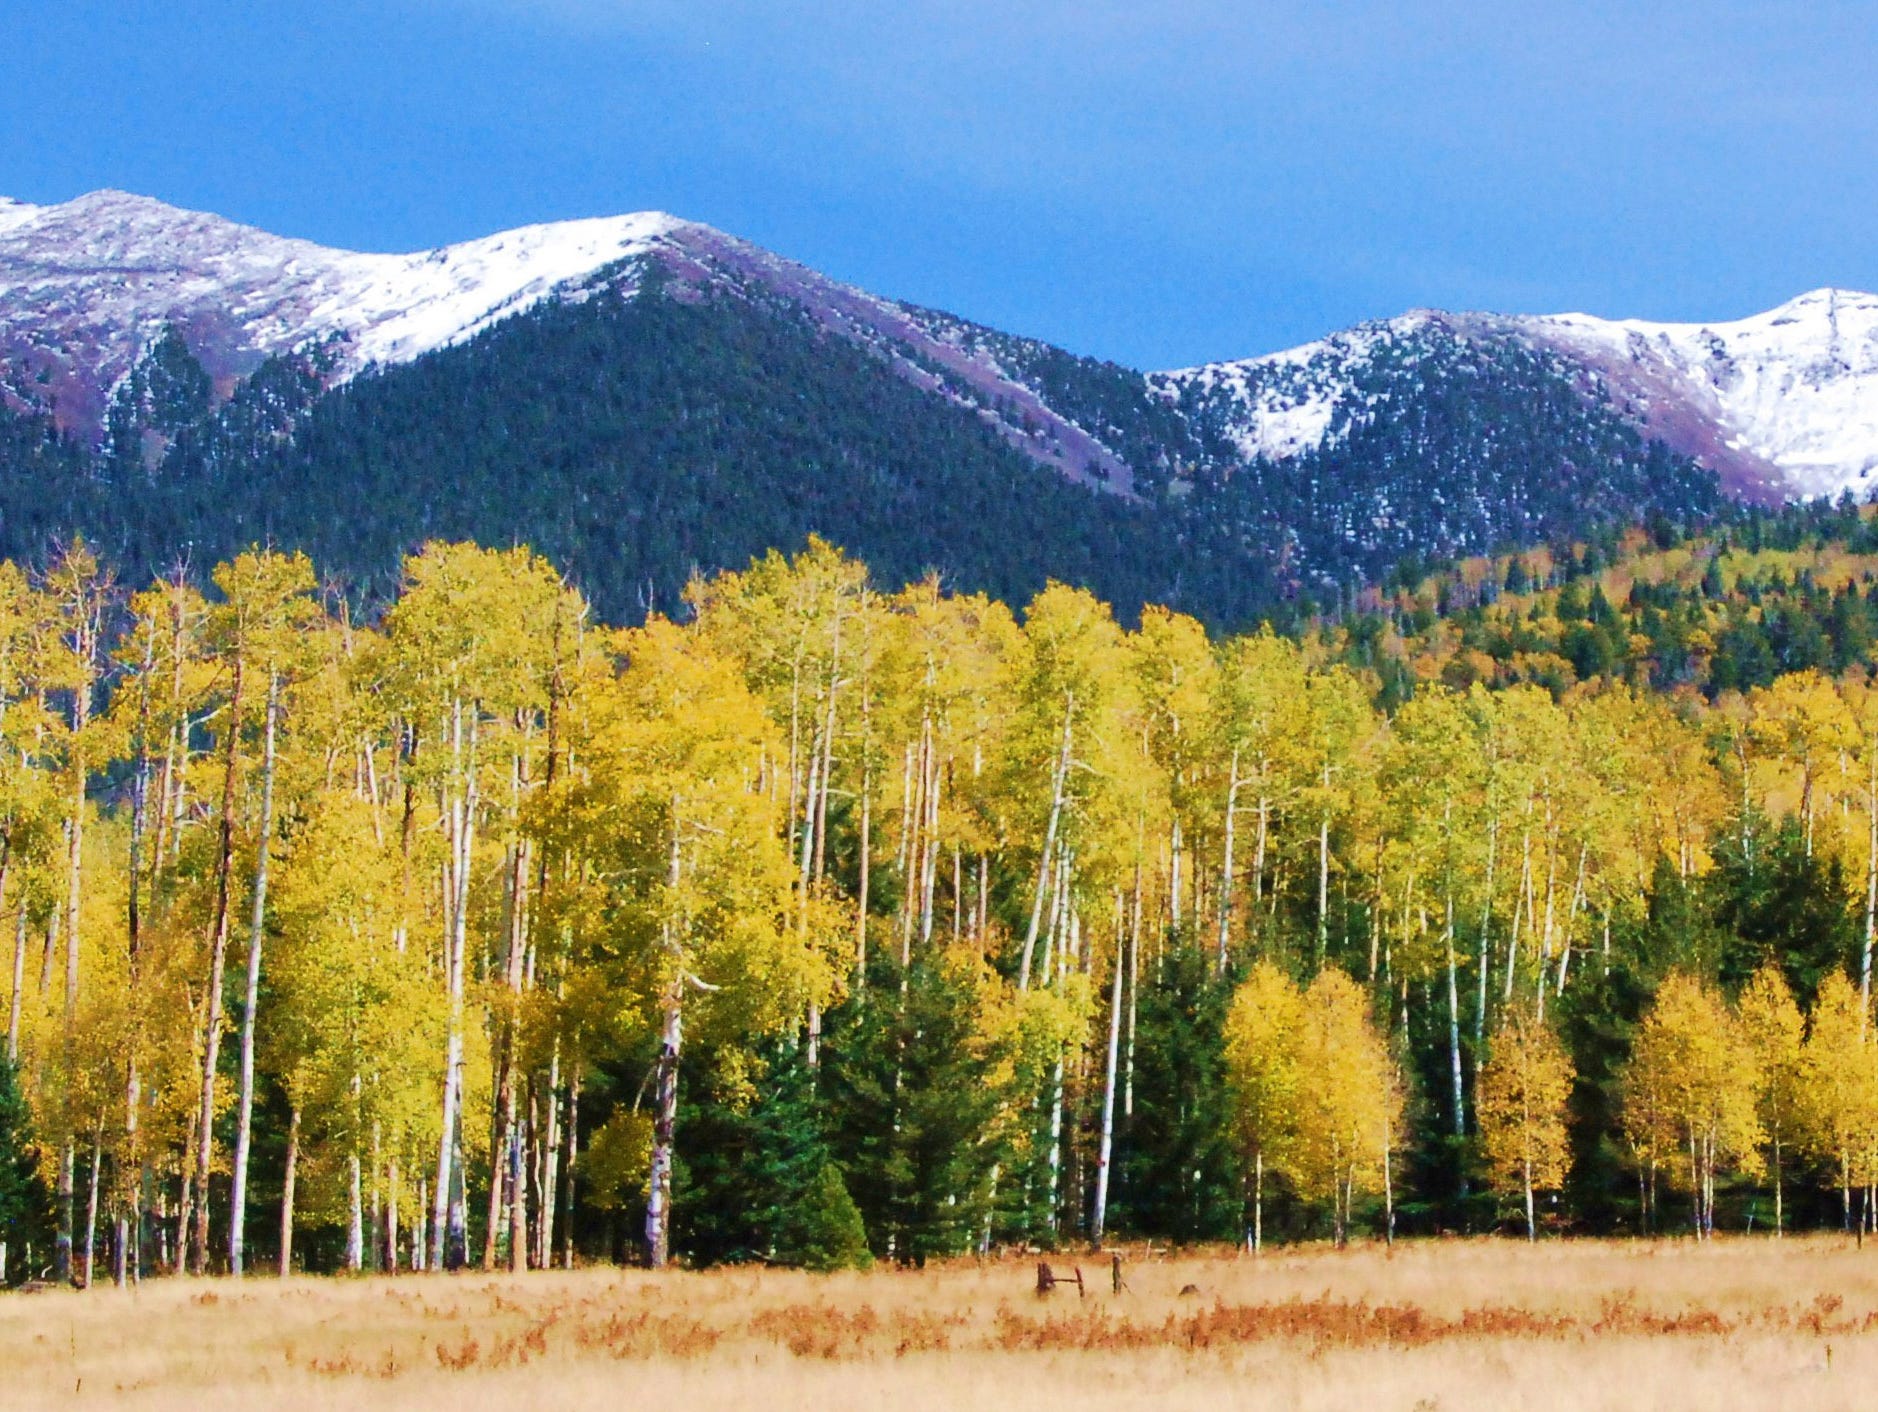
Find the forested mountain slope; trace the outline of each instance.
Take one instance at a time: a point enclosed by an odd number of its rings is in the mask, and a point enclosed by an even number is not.
[[[325,571],[368,592],[390,584],[400,555],[434,533],[541,546],[617,620],[672,601],[687,578],[823,532],[897,577],[934,569],[958,586],[1022,598],[1051,577],[1091,587],[1129,616],[1147,601],[1170,603],[1218,625],[1242,625],[1287,604],[1340,603],[1409,554],[1440,558],[1572,540],[1653,514],[1685,528],[1702,524],[1731,493],[1767,498],[1786,493],[1769,460],[1719,462],[1660,378],[1650,395],[1518,320],[1421,314],[1266,359],[1152,376],[860,291],[711,228],[653,213],[534,227],[406,257],[331,251],[123,193],[99,192],[62,206],[0,208],[0,550],[31,558],[52,535],[84,530],[135,576],[234,552],[259,536],[317,552]],[[1865,405],[1859,306],[1849,296],[1827,308],[1847,370],[1820,407],[1835,413]],[[1747,351],[1785,348],[1779,319]],[[1855,421],[1832,455],[1863,445]]]

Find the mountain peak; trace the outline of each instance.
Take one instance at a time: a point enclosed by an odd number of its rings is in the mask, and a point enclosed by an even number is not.
[[[98,435],[110,391],[165,328],[180,328],[194,353],[219,383],[243,375],[264,359],[316,339],[339,338],[339,378],[375,364],[404,362],[472,336],[486,326],[597,273],[644,254],[691,225],[659,211],[536,225],[406,255],[365,253],[323,247],[133,193],[103,188],[54,206],[0,203],[0,362],[13,366],[16,382],[47,388],[58,418],[68,428]]]

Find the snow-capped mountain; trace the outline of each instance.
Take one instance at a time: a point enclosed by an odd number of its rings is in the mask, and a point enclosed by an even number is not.
[[[1385,413],[1389,393],[1430,359],[1469,342],[1514,340],[1556,360],[1560,369],[1644,433],[1717,473],[1725,489],[1749,499],[1774,499],[1871,492],[1878,472],[1878,295],[1823,288],[1748,319],[1707,324],[1607,320],[1587,315],[1523,316],[1425,311],[1362,326],[1281,353],[1155,375],[1150,382],[1172,404],[1211,417],[1244,458],[1282,458],[1333,448],[1352,428]]]
[[[109,190],[48,207],[0,199],[0,556],[34,556],[49,538],[82,531],[134,577],[267,541],[301,547],[351,582],[383,585],[409,547],[432,535],[535,544],[578,577],[616,620],[672,602],[689,575],[821,533],[862,554],[889,580],[930,572],[1017,602],[1050,577],[1087,584],[1121,607],[1152,601],[1243,624],[1283,597],[1337,598],[1403,562],[1578,540],[1645,518],[1693,526],[1716,514],[1723,492],[1759,502],[1865,486],[1878,468],[1878,299],[1828,290],[1741,323],[1688,326],[1423,311],[1351,329],[1279,355],[1148,374],[866,292],[713,228],[655,212],[533,226],[416,254],[364,254],[328,248]]]
[[[1074,478],[1126,489],[1127,467],[993,366],[927,334],[908,310],[701,224],[654,212],[535,225],[411,255],[356,253],[277,236],[206,213],[182,210],[152,198],[106,190],[45,208],[0,198],[0,396],[51,410],[68,432],[101,437],[111,396],[146,351],[174,329],[224,397],[265,359],[313,343],[331,343],[330,383],[337,386],[367,368],[401,365],[458,343],[546,299],[579,300],[598,282],[630,293],[648,257],[679,282],[761,292],[799,302],[826,327],[876,350],[922,387],[979,408],[1031,456]]]
[[[57,206],[0,205],[0,355],[13,371],[51,384],[62,422],[97,425],[103,398],[165,329],[175,328],[218,382],[246,374],[268,356],[336,335],[336,371],[340,380],[371,364],[405,362],[453,343],[599,268],[643,254],[684,224],[659,213],[535,226],[416,255],[378,255],[332,250],[126,193],[102,190]]]

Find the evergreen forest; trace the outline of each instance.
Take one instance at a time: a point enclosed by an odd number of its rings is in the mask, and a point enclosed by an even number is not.
[[[1341,604],[1410,554],[1447,558],[1588,539],[1648,517],[1692,531],[1732,513],[1711,472],[1649,440],[1559,363],[1514,340],[1429,332],[1386,339],[1353,379],[1324,445],[1289,459],[1248,458],[1235,439],[1236,403],[1173,393],[1141,373],[919,309],[901,311],[941,342],[989,359],[1010,379],[1006,393],[968,384],[908,344],[831,333],[808,306],[758,284],[701,283],[652,260],[598,273],[590,286],[507,317],[464,343],[332,385],[337,350],[329,340],[270,358],[221,391],[177,328],[157,335],[108,395],[101,440],[67,430],[30,380],[0,393],[0,555],[27,560],[51,540],[83,535],[131,581],[206,570],[255,542],[308,553],[326,579],[375,612],[396,592],[403,557],[433,539],[531,545],[616,625],[679,612],[690,577],[739,567],[772,548],[799,552],[814,534],[839,541],[889,584],[939,574],[949,586],[1021,605],[1054,580],[1088,587],[1132,627],[1146,604],[1167,605],[1223,632]],[[1068,454],[1012,400],[1023,391],[1062,413],[1128,467],[1128,488],[1073,482],[1050,457]]]

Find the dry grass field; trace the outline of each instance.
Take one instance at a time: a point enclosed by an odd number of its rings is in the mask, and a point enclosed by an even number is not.
[[[1031,1263],[1015,1260],[823,1277],[757,1269],[665,1274],[609,1270],[503,1277],[149,1282],[140,1290],[0,1295],[0,1408],[100,1406],[209,1412],[269,1409],[575,1409],[925,1412],[929,1409],[1199,1408],[1404,1409],[1856,1409],[1878,1402],[1878,1253],[1836,1239],[1646,1243],[1462,1241],[1275,1252],[1157,1257],[1135,1251],[1121,1296],[1110,1293],[1106,1259],[1082,1260],[1091,1290],[1037,1297]]]

